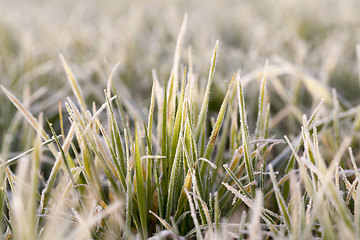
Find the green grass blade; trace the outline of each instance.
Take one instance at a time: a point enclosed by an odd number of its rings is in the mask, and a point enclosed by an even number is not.
[[[192,168],[197,158],[197,150],[195,146],[193,135],[190,123],[189,116],[187,116],[187,120],[185,124],[185,145],[188,155],[186,158],[189,166],[186,167],[191,168]]]
[[[270,177],[273,184],[273,186],[275,190],[275,194],[278,205],[279,208],[284,220],[288,231],[291,232],[293,229],[293,227],[290,215],[287,207],[285,201],[282,196],[276,180],[274,171],[272,166],[270,163],[269,167],[270,171]]]
[[[200,135],[200,134],[203,129],[204,124],[206,116],[206,113],[208,109],[208,106],[210,91],[215,71],[216,59],[219,41],[217,41],[215,45],[211,63],[207,85],[205,91],[205,93],[201,107],[200,113],[198,118],[197,121],[195,133],[195,141],[198,142]]]
[[[219,133],[223,120],[225,116],[227,104],[228,104],[228,100],[233,81],[235,77],[235,74],[234,74],[229,86],[229,87],[223,101],[218,115],[213,129],[211,134],[203,156],[203,158],[208,159],[210,159],[214,149],[217,137]],[[206,164],[203,164],[202,163],[200,173],[202,177],[205,173],[206,168]]]
[[[56,143],[60,151],[62,158],[63,161],[70,178],[71,181],[74,187],[76,184],[76,183],[74,179],[70,168],[69,161],[68,161],[65,153],[61,145],[53,128],[51,123],[47,120],[48,125],[52,133]]]
[[[223,166],[226,171],[230,176],[232,179],[238,186],[243,193],[244,194],[250,199],[252,199],[252,197],[241,183],[237,178],[234,173],[230,170],[228,166],[226,164]]]
[[[146,203],[146,196],[144,183],[143,172],[142,164],[140,156],[139,143],[137,125],[135,121],[135,160],[136,182],[136,192],[138,203],[139,212],[141,224],[141,230],[143,239],[146,239],[148,236],[147,215],[148,213]]]
[[[175,221],[176,219],[177,221],[182,213],[183,208],[185,207],[186,199],[186,195],[185,190],[187,190],[189,191],[191,187],[192,179],[191,180],[192,174],[190,169],[187,173],[186,178],[185,176],[184,182],[180,196],[178,202],[176,212],[174,217]]]
[[[241,124],[242,138],[244,149],[244,154],[245,164],[249,180],[249,182],[253,182],[254,180],[253,169],[251,157],[250,146],[250,140],[248,132],[248,127],[246,117],[245,102],[241,85],[240,79],[240,75],[238,73],[237,78],[237,89],[239,105],[240,119]],[[254,193],[255,189],[256,188],[252,187],[252,196]]]
[[[216,169],[215,167],[212,171],[212,175],[213,177],[210,185],[212,190],[213,187],[214,189],[214,185],[217,179],[216,179],[218,175],[218,169],[220,168],[221,164],[224,160],[224,153],[228,137],[229,132],[230,118],[230,114],[226,114],[224,122],[225,121],[223,129],[221,139],[220,137],[220,142],[218,146],[218,149],[216,154],[215,161]]]
[[[148,146],[150,155],[152,155],[152,131],[154,111],[155,101],[155,96],[156,84],[156,80],[154,77],[153,84],[151,94],[149,111],[148,122],[147,130],[148,132],[149,145]]]
[[[183,106],[179,107],[182,113],[181,114],[182,118],[179,121],[180,126],[179,127],[179,134],[180,136],[177,142],[177,146],[173,164],[172,164],[169,183],[168,190],[168,194],[166,210],[166,221],[168,222],[170,221],[170,217],[172,213],[175,208],[173,207],[176,205],[175,200],[179,191],[177,187],[181,181],[181,168],[183,164],[182,162],[184,155],[183,157],[183,152],[182,150],[184,146],[183,141],[184,134],[183,133],[185,114],[186,110],[186,106],[182,107]],[[177,119],[179,115],[177,113]]]
[[[101,133],[107,144],[107,145],[109,148],[110,153],[113,160],[112,162],[108,161],[107,160],[107,164],[112,170],[112,171],[120,181],[123,192],[124,194],[126,191],[126,186],[125,173],[124,173],[126,170],[125,166],[121,168],[118,162],[118,161],[117,157],[116,157],[113,149],[112,149],[110,141],[103,126],[101,124],[99,120],[97,118],[96,120],[97,125],[99,128]],[[116,170],[116,172],[113,168],[113,163],[114,163]],[[102,153],[103,151],[102,155],[106,156],[106,152],[105,154],[103,150]]]
[[[167,89],[168,95],[168,110],[167,108],[168,114],[168,132],[172,132],[174,117],[175,117],[176,101],[177,91],[179,83],[178,84],[179,78],[179,65],[181,53],[182,45],[186,29],[187,21],[187,14],[185,14],[178,36],[176,46],[172,70],[169,81],[169,86],[168,84],[169,89]]]
[[[184,114],[186,113],[185,108],[184,102],[185,86],[185,81],[186,69],[185,67],[184,73],[184,77],[182,86],[181,95],[179,102],[174,124],[173,129],[173,137],[172,139],[170,153],[169,166],[173,166],[173,162],[175,158],[175,155],[177,150],[180,137],[180,131],[181,131]],[[171,170],[169,170],[170,174]]]
[[[264,113],[266,110],[265,111],[266,91],[266,85],[267,75],[266,77],[268,65],[268,60],[266,60],[263,76],[260,89],[258,107],[258,111],[256,127],[255,132],[257,140],[258,139],[264,134],[265,130],[265,122]]]
[[[113,144],[113,146],[111,146],[110,142],[106,136],[106,133],[98,120],[95,122],[97,122],[100,129],[107,142],[111,152],[113,159],[113,161],[117,170],[119,176],[122,183],[122,188],[126,189],[125,179],[126,171],[125,159],[123,150],[123,146],[121,138],[121,134],[116,121],[110,101],[106,93],[105,93],[108,109],[110,113],[109,119],[109,123],[111,127],[111,132]],[[114,148],[116,148],[116,151],[114,151]]]

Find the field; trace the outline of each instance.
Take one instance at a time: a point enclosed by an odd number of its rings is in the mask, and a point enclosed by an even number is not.
[[[332,0],[186,1],[144,0],[132,1],[88,0],[14,1],[0,0],[0,239],[270,239],[360,239],[360,85],[360,5],[357,0]]]

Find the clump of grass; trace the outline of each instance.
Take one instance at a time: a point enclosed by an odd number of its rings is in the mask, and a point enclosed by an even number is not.
[[[250,75],[241,76],[238,71],[224,85],[227,89],[215,119],[209,123],[209,99],[215,74],[219,45],[216,41],[212,56],[206,89],[199,88],[192,66],[184,67],[181,75],[179,58],[186,24],[186,17],[178,38],[173,67],[169,80],[161,84],[153,70],[153,84],[147,116],[137,115],[138,109],[129,103],[131,99],[125,104],[119,96],[122,92],[112,78],[116,68],[109,72],[107,88],[104,92],[103,103],[100,107],[94,106],[90,111],[81,88],[64,57],[60,58],[77,102],[69,98],[64,103],[67,112],[69,129],[65,132],[61,108],[59,114],[61,121],[58,133],[48,119],[45,127],[42,113],[36,119],[24,104],[2,85],[2,90],[31,126],[35,135],[33,146],[29,151],[11,159],[2,159],[0,175],[1,191],[1,234],[8,239],[65,239],[159,238],[190,239],[245,239],[280,238],[285,239],[348,238],[355,239],[360,237],[359,173],[352,146],[358,146],[359,108],[339,98],[335,90],[331,93],[329,88],[291,63],[283,63],[285,71],[266,62],[259,90],[257,118],[253,123],[248,121],[246,99],[246,88]],[[285,74],[295,77],[304,84],[312,101],[317,105],[308,119],[291,99],[280,76]],[[275,127],[288,113],[299,126],[298,136],[278,139],[273,136]],[[270,99],[267,88],[269,83],[287,105],[274,116],[271,110]],[[43,176],[41,164],[46,155],[52,160],[49,176]],[[10,167],[17,164],[16,172]]]

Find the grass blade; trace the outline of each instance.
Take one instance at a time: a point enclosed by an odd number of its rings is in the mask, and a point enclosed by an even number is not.
[[[242,135],[243,144],[244,148],[244,152],[245,164],[249,180],[249,182],[253,182],[254,180],[253,169],[250,150],[250,140],[248,132],[248,127],[246,117],[245,102],[241,85],[240,79],[240,75],[238,73],[237,75],[237,89],[239,105],[240,118]],[[255,189],[253,186],[251,190],[253,196]]]
[[[50,175],[47,181],[46,186],[43,190],[41,195],[40,206],[40,216],[38,220],[38,226],[39,228],[42,224],[44,214],[45,214],[49,199],[50,199],[52,190],[55,182],[56,177],[60,169],[62,161],[62,157],[59,153],[54,164],[51,170]],[[75,129],[75,125],[71,125],[71,127],[65,140],[63,144],[62,148],[64,152],[67,152],[70,146],[74,133]]]
[[[266,77],[268,65],[268,60],[266,60],[263,76],[261,84],[259,98],[258,109],[258,113],[256,127],[255,133],[258,140],[262,133],[263,135],[265,131],[265,122],[264,113],[266,110],[265,108],[266,104],[266,85],[267,75]]]
[[[146,203],[146,196],[144,183],[143,172],[142,164],[140,156],[139,143],[137,125],[135,120],[135,160],[136,182],[136,192],[138,203],[139,212],[141,224],[141,230],[143,239],[145,239],[148,237],[147,220],[147,215],[148,213]]]
[[[184,37],[186,29],[187,21],[187,14],[185,14],[182,25],[181,26],[177,40],[172,70],[171,74],[167,91],[169,95],[168,96],[168,131],[171,132],[172,130],[175,112],[176,102],[176,97],[178,89],[179,69],[180,53],[181,55],[182,44]]]
[[[219,112],[214,126],[204,153],[203,158],[208,159],[210,159],[214,149],[217,137],[219,133],[223,120],[225,116],[227,104],[228,104],[228,100],[233,81],[234,81],[235,75],[234,73],[226,94],[223,101]],[[206,164],[202,164],[200,172],[201,176],[204,176]]]
[[[207,85],[205,91],[205,93],[201,107],[200,113],[198,118],[197,121],[195,133],[195,141],[198,142],[200,135],[201,132],[203,128],[207,110],[208,110],[208,104],[209,100],[210,90],[212,83],[213,78],[215,71],[216,59],[219,41],[217,41],[213,52],[212,60],[209,72],[209,75]]]
[[[65,167],[68,172],[70,179],[73,184],[74,187],[76,184],[71,171],[70,166],[64,151],[61,146],[61,145],[53,128],[51,123],[47,120],[48,125],[52,133],[56,143],[60,151],[62,158],[62,159],[64,162]]]
[[[191,213],[191,218],[192,216],[195,227],[196,231],[196,236],[198,240],[202,240],[203,238],[203,236],[202,236],[199,223],[197,219],[195,210],[194,205],[192,201],[192,199],[190,195],[189,191],[185,190],[186,195],[188,199]]]
[[[276,180],[274,171],[272,166],[270,163],[269,167],[270,171],[270,177],[273,184],[273,186],[275,190],[275,194],[278,205],[279,208],[284,220],[288,231],[291,232],[293,229],[291,218],[286,205],[285,201],[282,196]]]
[[[86,104],[84,99],[83,94],[79,85],[79,84],[75,78],[68,64],[62,54],[59,55],[60,58],[66,73],[71,86],[74,93],[80,105],[80,107],[84,115],[86,112],[86,108],[87,110]]]

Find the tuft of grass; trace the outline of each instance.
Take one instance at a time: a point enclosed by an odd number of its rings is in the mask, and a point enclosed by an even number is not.
[[[279,59],[273,62],[267,60],[263,71],[242,75],[237,71],[226,85],[214,74],[218,62],[219,40],[215,44],[206,83],[195,74],[190,49],[188,63],[181,58],[187,19],[186,15],[178,36],[173,64],[168,81],[160,82],[154,69],[152,73],[153,80],[147,112],[140,107],[116,78],[117,63],[114,68],[105,70],[107,79],[104,94],[100,91],[101,104],[88,102],[86,89],[77,79],[64,57],[59,57],[76,101],[70,98],[64,99],[65,114],[62,113],[62,101],[58,102],[58,119],[47,118],[48,126],[43,125],[43,112],[35,117],[26,96],[23,101],[6,87],[1,86],[2,91],[26,121],[14,123],[8,133],[15,134],[17,123],[29,134],[22,137],[30,139],[25,151],[14,156],[2,155],[0,169],[0,233],[4,239],[48,239],[52,237],[59,239],[110,239],[114,238],[143,239],[173,238],[178,239],[336,239],[344,237],[355,239],[360,236],[360,174],[358,169],[359,147],[359,106],[345,99],[325,81],[319,80],[295,64]],[[212,94],[227,85],[217,110],[212,112],[211,100]],[[261,76],[260,84],[256,86],[260,96],[253,97],[250,80]],[[286,124],[296,127],[284,132]],[[295,82],[305,84],[299,91]],[[310,112],[314,109],[309,117],[302,112]],[[14,142],[4,147],[7,151]],[[185,65],[180,77],[181,64]]]

